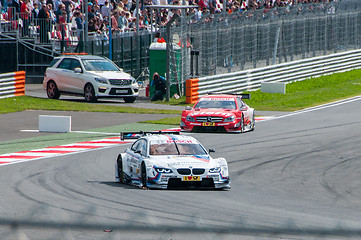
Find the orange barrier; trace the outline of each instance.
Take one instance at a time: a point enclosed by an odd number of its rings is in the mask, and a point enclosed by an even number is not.
[[[198,100],[199,96],[198,89],[199,91],[199,83],[198,85],[199,79],[197,78],[193,78],[195,79],[187,79],[186,82],[186,103],[191,104],[195,103]]]
[[[21,96],[25,95],[25,75],[26,75],[25,71],[17,71],[19,72],[15,72],[0,74],[0,98],[5,98],[10,97]]]

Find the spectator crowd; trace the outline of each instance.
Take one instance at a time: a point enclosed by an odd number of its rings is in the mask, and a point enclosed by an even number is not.
[[[248,11],[254,9],[271,9],[277,7],[283,7],[301,4],[321,3],[325,3],[342,0],[138,0],[139,8],[136,8],[136,0],[90,0],[86,1],[82,0],[0,0],[0,9],[5,19],[16,14],[22,19],[22,27],[26,30],[22,33],[27,36],[31,20],[38,19],[50,23],[42,26],[43,32],[40,37],[43,42],[48,40],[47,32],[54,28],[65,35],[67,25],[75,32],[78,39],[81,39],[81,34],[84,29],[84,20],[85,7],[88,7],[88,32],[92,32],[100,34],[109,31],[110,25],[112,33],[119,33],[133,31],[137,29],[151,29],[151,23],[161,26],[166,24],[172,17],[176,13],[181,14],[179,9],[172,9],[162,8],[157,10],[155,14],[151,14],[152,9],[145,7],[148,5],[183,5],[196,6],[186,10],[186,14],[192,16],[197,20],[208,14],[218,14],[224,12],[223,1],[226,1],[226,8],[227,13],[231,13]],[[137,27],[137,9],[139,9],[139,19]],[[150,20],[153,16],[153,21]]]

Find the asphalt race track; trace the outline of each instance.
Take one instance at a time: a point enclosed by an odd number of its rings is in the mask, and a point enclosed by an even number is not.
[[[0,225],[0,239],[6,239],[144,239],[357,239],[361,238],[361,117],[361,100],[346,103],[282,117],[257,123],[255,131],[243,134],[193,134],[208,148],[215,148],[216,152],[212,156],[225,156],[229,164],[233,189],[226,191],[183,190],[148,190],[132,187],[114,182],[114,162],[118,152],[123,151],[127,145],[4,166],[0,167]],[[9,219],[23,221],[8,227]]]

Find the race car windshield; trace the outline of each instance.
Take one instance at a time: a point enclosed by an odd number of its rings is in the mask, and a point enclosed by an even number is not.
[[[206,108],[227,109],[233,110],[236,109],[236,105],[234,100],[226,100],[228,101],[222,100],[207,100],[205,101],[199,101],[194,108],[200,108],[198,109]]]
[[[172,142],[174,143],[158,144],[151,144],[150,147],[150,155],[204,155],[208,153],[198,144],[188,144],[176,143]]]
[[[120,71],[113,63],[105,59],[104,60],[100,59],[94,60],[96,59],[84,59],[83,62],[84,66],[87,71]]]

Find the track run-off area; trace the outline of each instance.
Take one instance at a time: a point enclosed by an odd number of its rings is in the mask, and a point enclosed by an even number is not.
[[[129,143],[119,144],[119,139],[103,139],[96,141],[99,146],[82,151],[67,153],[68,147],[56,147],[57,151],[62,151],[66,154],[42,156],[35,161],[13,160],[18,164],[11,164],[2,158],[0,168],[0,239],[187,239],[361,239],[361,220],[360,216],[361,202],[361,96],[348,99],[257,122],[255,131],[239,134],[191,133],[207,148],[215,149],[214,157],[224,156],[229,163],[232,189],[224,191],[204,190],[146,190],[114,182],[114,166],[117,155],[129,147]],[[74,144],[79,148],[89,146],[89,142]],[[32,153],[34,157],[45,149]]]

